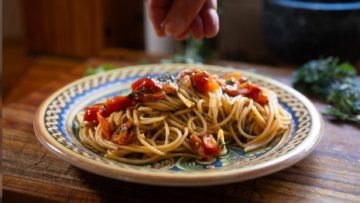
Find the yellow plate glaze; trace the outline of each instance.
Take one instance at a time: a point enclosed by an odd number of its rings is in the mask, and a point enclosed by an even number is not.
[[[210,72],[222,75],[231,72],[239,72],[257,84],[272,90],[278,94],[280,103],[293,117],[291,130],[276,139],[266,148],[249,153],[244,153],[241,149],[233,147],[226,156],[206,163],[188,159],[171,159],[163,160],[157,163],[140,166],[126,164],[104,158],[101,154],[81,144],[76,130],[75,115],[88,105],[119,94],[126,94],[130,92],[130,86],[133,81],[144,76],[154,77],[164,73],[175,73],[190,66],[183,64],[156,64],[148,65],[131,66],[77,80],[57,91],[47,98],[38,109],[34,121],[34,129],[38,139],[49,150],[65,161],[85,170],[104,176],[116,179],[133,182],[157,185],[192,186],[222,184],[246,180],[269,174],[288,167],[306,157],[315,147],[321,138],[323,129],[322,118],[312,103],[304,96],[292,88],[266,77],[255,74],[234,69],[217,66],[203,65],[198,67]]]

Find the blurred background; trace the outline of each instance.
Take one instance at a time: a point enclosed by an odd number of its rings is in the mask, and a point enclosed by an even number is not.
[[[37,67],[41,73],[41,68],[62,67],[67,71],[93,57],[100,57],[125,60],[140,63],[158,62],[162,59],[171,57],[185,48],[192,48],[205,63],[212,60],[230,60],[277,66],[297,66],[311,59],[329,56],[338,56],[342,60],[349,61],[359,68],[360,64],[360,1],[342,0],[240,0],[227,0],[219,1],[220,31],[217,37],[197,42],[190,40],[183,42],[177,42],[170,37],[158,38],[153,31],[146,13],[146,1],[142,0],[123,1],[113,0],[3,0],[3,98],[6,103],[19,96],[13,88],[15,83],[26,73]],[[34,79],[41,76],[34,73]],[[38,87],[33,84],[29,89]]]

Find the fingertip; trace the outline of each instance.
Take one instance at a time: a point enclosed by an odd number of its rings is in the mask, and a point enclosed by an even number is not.
[[[192,35],[194,40],[199,41],[203,39],[204,37],[203,36],[199,37],[194,37],[194,35]]]
[[[156,34],[158,37],[162,37],[166,35],[164,31],[164,28],[160,27],[162,26],[160,25],[157,26],[157,25],[153,23],[153,29]]]
[[[179,35],[174,36],[177,41],[181,41],[186,39],[188,36],[189,31],[187,31]]]
[[[177,41],[181,41],[185,40],[188,36],[188,34],[184,34],[186,35],[180,35],[175,37],[175,38]]]
[[[177,36],[178,30],[174,29],[174,25],[173,27],[171,22],[167,23],[164,25],[164,32],[165,34],[171,36],[169,35]]]
[[[168,33],[176,37],[181,35],[190,30],[186,30],[191,27],[191,24],[196,17],[200,12],[203,6],[207,0],[173,0],[170,11],[168,12],[165,21],[166,19],[165,29],[165,33]]]
[[[149,0],[148,3],[148,11],[150,20],[153,26],[154,32],[155,30],[156,35],[160,37],[165,36],[164,28],[163,26],[165,18],[171,4],[171,2],[167,0]]]
[[[204,27],[203,22],[200,16],[197,16],[193,22],[191,26],[191,31],[193,38],[199,40],[203,38],[204,36]]]
[[[167,35],[162,31],[156,31],[156,33],[158,37],[163,37]]]
[[[204,37],[204,35],[194,35],[192,32],[192,35],[193,39],[198,40],[202,40]]]
[[[219,31],[219,17],[217,11],[214,9],[207,9],[202,11],[201,15],[204,25],[204,32],[206,37],[209,38],[216,36]]]

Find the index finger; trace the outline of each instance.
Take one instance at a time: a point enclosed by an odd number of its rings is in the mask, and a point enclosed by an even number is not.
[[[174,0],[168,13],[164,21],[165,27],[165,31],[169,34],[174,35],[172,36],[177,36],[185,34],[190,28],[190,26],[193,21],[199,13],[204,4],[206,0]]]
[[[161,24],[163,22],[172,3],[172,0],[149,0],[149,15],[154,28],[158,36],[165,36],[164,29]]]

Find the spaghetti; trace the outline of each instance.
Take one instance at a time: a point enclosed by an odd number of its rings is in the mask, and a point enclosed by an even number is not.
[[[86,107],[77,117],[81,127],[79,133],[80,138],[83,143],[103,153],[105,157],[130,164],[143,164],[155,162],[170,157],[190,157],[207,160],[226,154],[228,145],[235,144],[247,152],[267,146],[275,137],[281,135],[288,130],[291,123],[291,116],[280,105],[274,92],[254,85],[244,77],[237,73],[228,74],[223,78],[199,69],[186,69],[176,76],[170,75],[164,75],[156,79],[142,78],[132,83],[132,93],[127,96],[119,96],[109,99],[105,102]]]

